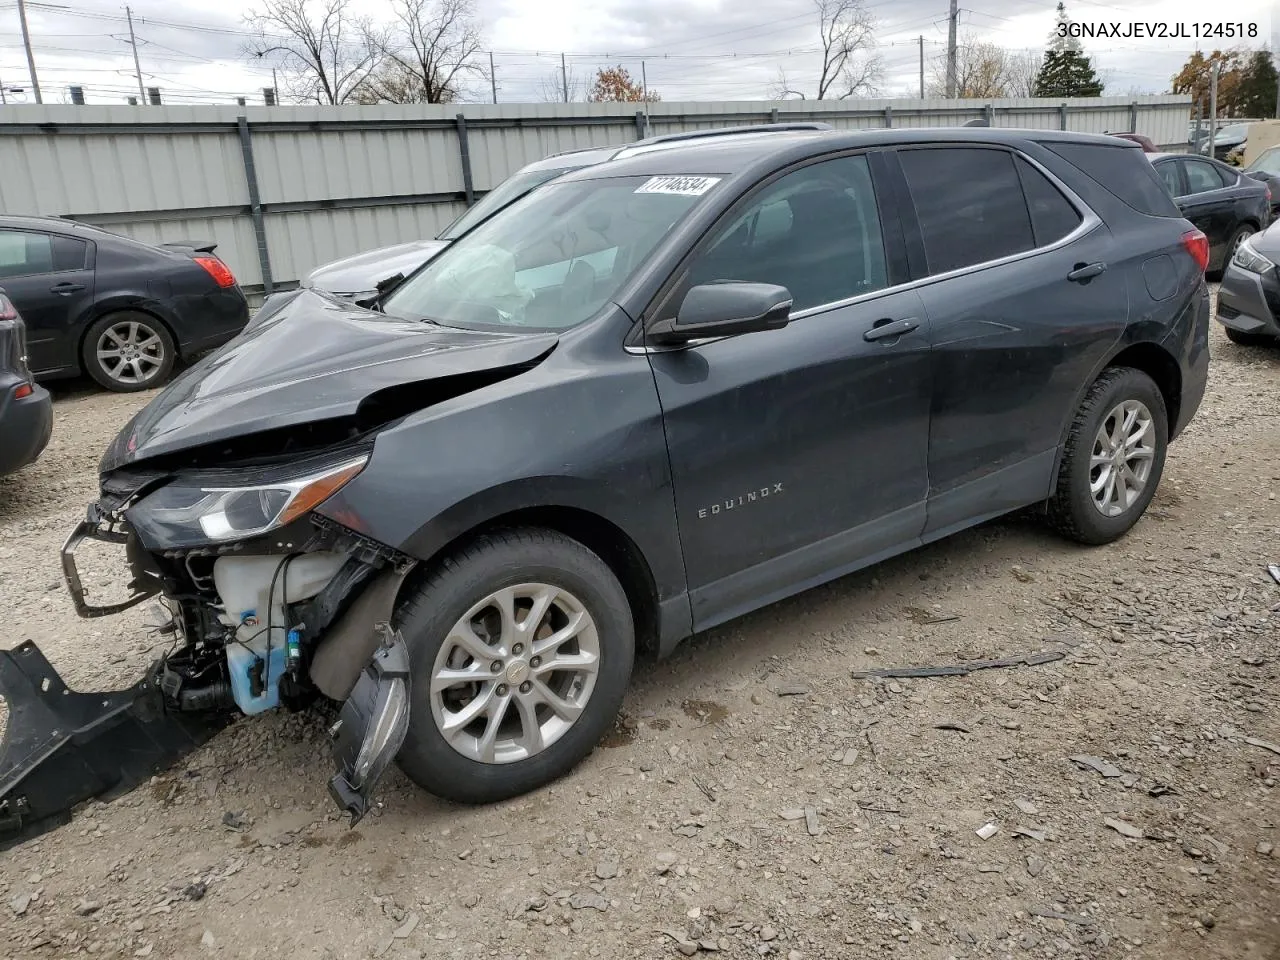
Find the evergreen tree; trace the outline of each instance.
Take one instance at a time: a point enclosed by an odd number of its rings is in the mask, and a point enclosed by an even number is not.
[[[1069,29],[1072,22],[1066,11],[1064,2],[1059,1],[1056,10],[1056,20],[1036,83],[1034,95],[1038,97],[1062,98],[1067,97],[1092,97],[1101,95],[1103,86],[1094,69],[1090,58],[1084,54],[1079,39],[1069,35]]]
[[[1276,113],[1278,74],[1269,51],[1260,50],[1253,53],[1244,67],[1237,87],[1238,115],[1248,117],[1266,118],[1275,117]]]

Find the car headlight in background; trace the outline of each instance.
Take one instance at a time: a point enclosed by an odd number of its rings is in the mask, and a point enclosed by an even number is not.
[[[1260,274],[1265,274],[1275,270],[1276,264],[1257,252],[1249,239],[1245,239],[1238,246],[1232,258],[1232,265],[1249,272]]]
[[[333,495],[361,471],[369,460],[367,453],[320,469],[298,478],[239,485],[179,479],[156,490],[127,511],[128,518],[146,544],[155,549],[195,546],[210,543],[222,543],[252,537],[285,525],[302,516]]]

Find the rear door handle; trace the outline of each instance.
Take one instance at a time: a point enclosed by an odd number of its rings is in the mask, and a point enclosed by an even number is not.
[[[884,318],[875,322],[872,328],[864,332],[864,340],[871,342],[887,339],[897,338],[918,328],[919,322],[914,318],[905,318],[897,320]]]
[[[69,295],[73,293],[80,292],[86,289],[84,284],[69,282],[64,282],[53,285],[50,289],[50,292],[62,295]]]
[[[1075,282],[1083,282],[1100,275],[1107,269],[1107,265],[1103,262],[1095,262],[1087,264],[1077,264],[1073,270],[1067,274],[1067,280]]]

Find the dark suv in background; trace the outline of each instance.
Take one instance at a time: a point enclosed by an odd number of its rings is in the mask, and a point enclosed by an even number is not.
[[[639,650],[664,656],[691,634],[1007,512],[1038,504],[1053,529],[1085,545],[1112,542],[1138,522],[1158,488],[1168,448],[1200,406],[1208,368],[1207,240],[1180,213],[1140,148],[1114,137],[978,128],[819,132],[709,140],[601,163],[544,185],[461,237],[383,299],[377,312],[305,289],[272,298],[241,337],[194,365],[126,425],[101,461],[102,494],[63,551],[69,584],[82,612],[92,615],[75,571],[75,546],[86,537],[128,538],[138,596],[166,593],[183,637],[156,684],[180,711],[235,706],[247,714],[321,695],[344,702],[330,791],[341,807],[362,815],[377,776],[393,755],[415,783],[457,801],[493,801],[532,789],[571,769],[613,723]]]
[[[48,391],[36,384],[27,364],[26,324],[4,291],[0,288],[0,476],[15,471],[37,459],[49,442],[52,426],[52,402]]]

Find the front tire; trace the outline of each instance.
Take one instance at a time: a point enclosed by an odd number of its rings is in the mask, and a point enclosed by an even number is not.
[[[1050,525],[1067,538],[1090,546],[1113,542],[1128,531],[1142,516],[1154,495],[1162,475],[1168,443],[1168,418],[1163,396],[1151,378],[1137,369],[1120,367],[1105,369],[1087,392],[1068,434],[1058,474],[1056,491],[1047,504]]]
[[[586,757],[612,724],[622,704],[634,661],[634,622],[625,592],[608,566],[585,546],[555,531],[522,529],[487,534],[449,557],[402,602],[395,618],[411,653],[411,702],[408,732],[396,762],[412,781],[437,796],[463,803],[490,803],[520,795],[561,777]]]
[[[136,392],[159,386],[167,380],[176,363],[176,348],[172,337],[163,323],[148,314],[137,311],[121,311],[102,317],[89,328],[83,344],[82,357],[85,372],[106,389],[117,392]]]

